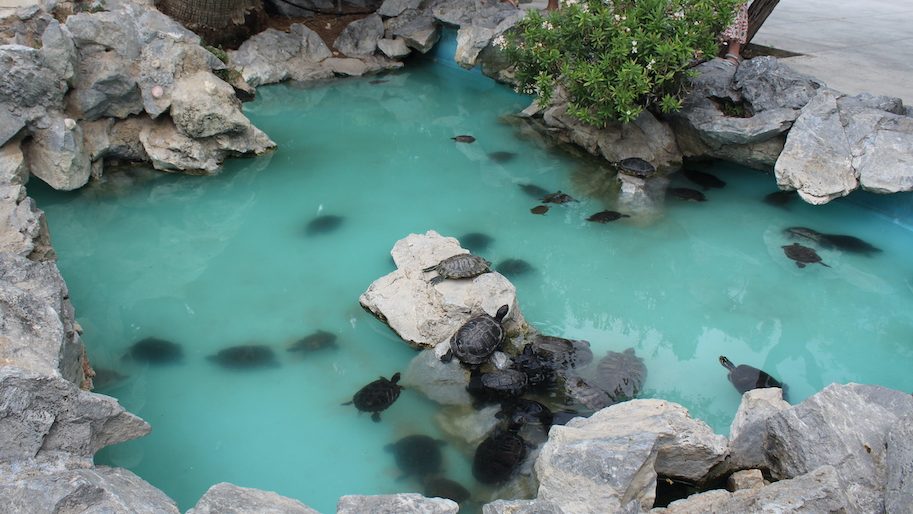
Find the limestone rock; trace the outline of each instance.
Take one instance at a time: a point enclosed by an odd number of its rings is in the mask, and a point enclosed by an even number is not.
[[[232,87],[206,70],[192,74],[175,81],[171,109],[171,115],[176,127],[185,135],[195,139],[205,138],[221,134],[241,134],[251,126],[250,122],[240,111],[241,103],[236,98]]]
[[[359,76],[364,75],[367,71],[368,67],[362,60],[354,58],[340,58],[332,57],[323,61],[323,65],[337,75],[348,76]]]
[[[79,114],[82,118],[91,120],[106,116],[123,118],[143,111],[143,103],[141,93],[133,74],[131,63],[114,52],[94,51],[90,52],[81,52],[73,88],[67,99],[69,109]]]
[[[461,27],[468,25],[476,25],[491,28],[498,26],[505,19],[518,14],[518,10],[509,4],[503,3],[496,0],[436,0],[431,2],[431,12],[435,19],[445,24]]]
[[[738,68],[734,77],[735,87],[740,90],[742,97],[755,113],[768,110],[781,108],[802,109],[823,88],[823,84],[813,78],[796,72],[774,57],[763,56],[744,61]]]
[[[65,80],[69,81],[74,77],[77,57],[75,44],[68,28],[53,19],[43,32],[41,54],[45,65],[55,71],[57,76]]]
[[[229,52],[230,63],[239,69],[244,79],[252,86],[256,86],[290,80],[304,81],[332,77],[332,71],[318,64],[332,55],[328,47],[315,32],[300,24],[292,24],[287,34],[270,28],[246,40],[237,51]]]
[[[499,405],[490,405],[478,410],[467,405],[459,407],[448,407],[443,409],[435,415],[435,420],[443,432],[458,440],[463,440],[471,446],[476,448],[499,424],[496,414],[502,409]]]
[[[418,9],[423,0],[385,0],[381,6],[377,11],[377,14],[384,17],[393,17],[398,16],[408,9]]]
[[[18,134],[28,123],[45,117],[48,110],[62,110],[63,100],[67,87],[65,79],[54,70],[46,65],[41,51],[20,45],[0,45],[0,75],[3,79],[0,83],[0,145],[4,144]]]
[[[33,199],[27,196],[25,186],[13,184],[0,186],[0,231],[0,252],[26,257],[35,260],[45,260],[54,258],[54,253],[50,245],[47,227],[43,212],[38,209]]]
[[[784,480],[764,487],[741,490],[731,493],[721,490],[714,490],[671,503],[667,509],[652,509],[651,514],[702,514],[711,512],[715,514],[741,514],[751,512],[773,512],[787,514],[837,512],[854,512],[843,493],[837,474],[831,466],[824,466],[792,480]]]
[[[511,308],[504,324],[508,333],[527,330],[516,296],[516,288],[504,277],[497,272],[486,273],[471,279],[459,280],[446,280],[436,285],[429,284],[432,273],[424,273],[422,269],[436,264],[447,257],[466,252],[454,238],[444,237],[432,230],[423,235],[412,234],[397,242],[391,253],[397,265],[397,270],[375,281],[360,297],[361,305],[389,326],[407,343],[417,348],[430,348],[448,340],[456,330],[472,316],[484,312],[494,316],[500,306],[507,304]]]
[[[151,117],[155,118],[168,110],[170,106],[176,79],[223,67],[222,63],[211,53],[192,41],[188,42],[183,35],[179,38],[168,35],[160,35],[143,47],[138,66],[137,82],[140,90],[144,109]]]
[[[472,401],[466,389],[469,382],[469,373],[455,359],[447,363],[441,362],[439,357],[433,350],[424,350],[414,357],[403,375],[401,383],[404,387],[418,391],[429,399],[443,405],[469,405]]]
[[[484,505],[482,509],[482,514],[564,514],[563,510],[553,503],[545,500],[537,499],[531,500],[498,500]]]
[[[834,466],[853,512],[884,512],[885,485],[887,481],[886,448],[889,432],[913,411],[913,395],[877,386],[855,384],[841,385],[834,384],[793,407],[780,412],[768,418],[768,456],[771,474],[776,478],[793,478],[824,466]]]
[[[72,383],[60,377],[34,373],[12,366],[0,367],[0,397],[5,399],[5,408],[0,417],[0,462],[14,460],[46,457],[53,458],[63,455],[89,459],[101,448],[148,434],[151,428],[145,421],[127,412],[112,398],[80,390]]]
[[[17,139],[0,146],[0,185],[21,185],[28,181],[28,167],[21,149],[21,139]]]
[[[491,41],[495,34],[495,29],[470,25],[459,28],[457,35],[457,46],[454,57],[455,61],[462,66],[466,68],[471,68],[476,65],[476,60],[479,54]]]
[[[395,59],[401,58],[407,56],[411,51],[402,39],[397,38],[391,39],[382,38],[378,40],[377,45],[379,50],[388,58]]]
[[[342,14],[362,14],[375,12],[381,4],[382,0],[283,0],[279,1],[275,0],[268,0],[271,5],[281,14],[285,16],[312,16],[319,13],[335,15]]]
[[[369,55],[373,54],[377,46],[377,41],[383,37],[384,33],[384,25],[380,15],[374,14],[352,22],[344,28],[333,44],[334,47],[345,55],[351,57],[355,57]]]
[[[94,512],[150,514],[176,514],[180,513],[174,501],[127,469],[100,466],[88,469],[54,469],[48,470],[15,468],[15,472],[5,473],[0,469],[0,501],[9,512],[25,513],[70,512]]]
[[[381,514],[456,514],[459,508],[457,503],[447,499],[437,498],[426,498],[416,493],[403,493],[401,494],[370,496],[354,495],[344,496],[339,499],[337,506],[337,514],[362,514],[366,513]]]
[[[909,512],[913,505],[913,416],[908,415],[889,431],[887,440],[886,459],[887,479],[885,499],[885,512],[892,513]]]
[[[134,60],[140,55],[141,45],[141,39],[133,19],[122,12],[114,11],[101,11],[93,13],[79,13],[69,16],[66,21],[66,26],[72,34],[75,45],[82,51],[90,51],[95,52],[108,50],[125,59]]]
[[[296,500],[282,496],[276,493],[257,489],[240,487],[233,484],[223,482],[212,486],[186,514],[240,514],[244,513],[277,514],[320,514],[316,511]]]
[[[757,469],[750,469],[735,472],[728,478],[727,483],[728,489],[733,492],[746,489],[755,489],[763,487],[766,484],[761,470]]]
[[[421,11],[410,9],[403,12],[400,16],[386,20],[385,24],[385,37],[390,38],[396,36],[404,40],[407,46],[422,53],[426,53],[440,40],[440,27],[431,16]]]
[[[32,131],[33,137],[26,151],[30,165],[31,173],[41,179],[56,190],[73,190],[87,183],[90,173],[90,161],[84,147],[82,130],[74,120],[60,116],[54,116],[48,120],[49,125],[45,128],[37,128]]]
[[[730,430],[730,447],[729,468],[734,469],[749,469],[754,468],[769,469],[766,453],[767,441],[767,420],[772,416],[790,407],[789,403],[783,401],[782,390],[778,388],[764,388],[749,391],[744,394]]]
[[[735,87],[734,81],[737,68],[732,66],[730,62],[723,59],[712,59],[699,64],[694,70],[698,73],[691,81],[692,90],[688,97],[727,99],[733,102],[740,102],[742,98],[741,93]]]

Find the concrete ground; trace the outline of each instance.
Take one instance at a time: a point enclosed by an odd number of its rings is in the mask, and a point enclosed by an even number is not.
[[[913,0],[781,0],[755,37],[753,43],[798,53],[803,55],[784,59],[793,69],[817,77],[831,87],[846,93],[855,94],[864,91],[903,98],[906,105],[913,105]]]

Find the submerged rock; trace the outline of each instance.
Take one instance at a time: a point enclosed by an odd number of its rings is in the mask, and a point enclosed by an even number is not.
[[[432,350],[424,350],[414,357],[403,375],[402,384],[407,388],[418,391],[429,399],[443,405],[467,405],[471,404],[471,398],[466,389],[469,382],[469,372],[456,360],[445,363],[440,360],[440,356]]]
[[[221,514],[233,512],[241,513],[246,512],[255,512],[265,514],[319,514],[317,511],[296,500],[282,496],[274,492],[242,487],[224,482],[211,486],[193,508],[189,509],[186,514]]]

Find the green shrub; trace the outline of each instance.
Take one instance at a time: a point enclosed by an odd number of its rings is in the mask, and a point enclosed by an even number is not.
[[[510,62],[516,66],[521,91],[539,95],[540,105],[548,104],[558,85],[562,86],[568,94],[568,113],[586,123],[601,127],[612,121],[631,122],[645,109],[670,113],[681,108],[694,63],[718,52],[718,36],[730,22],[736,6],[743,0],[564,0],[561,9],[544,15],[533,10],[507,34],[496,39],[495,44],[504,49]]]

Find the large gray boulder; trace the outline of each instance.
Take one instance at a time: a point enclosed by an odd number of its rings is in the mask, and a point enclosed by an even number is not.
[[[38,209],[33,199],[27,196],[25,187],[17,184],[10,185],[0,185],[0,252],[23,257],[38,261],[54,258],[54,252],[50,245],[47,225],[43,212]]]
[[[832,466],[823,466],[813,471],[790,480],[783,480],[764,487],[739,490],[733,493],[723,490],[713,490],[673,502],[666,508],[651,509],[651,514],[741,514],[757,512],[785,514],[820,513],[869,512],[853,510],[844,493],[837,473]]]
[[[243,514],[248,513],[271,514],[319,514],[317,511],[296,500],[282,496],[273,492],[237,486],[233,484],[223,482],[210,487],[193,508],[189,509],[186,514]]]
[[[252,86],[256,86],[289,80],[304,81],[331,77],[333,72],[318,63],[333,55],[328,47],[315,32],[300,24],[293,24],[287,33],[269,29],[246,40],[237,51],[229,52],[230,63],[240,70],[243,78]]]
[[[382,38],[377,41],[377,48],[387,57],[393,59],[398,59],[407,56],[411,51],[402,39],[396,38],[392,39]]]
[[[333,44],[335,48],[347,56],[354,57],[364,56],[373,54],[377,47],[377,43],[384,35],[384,23],[379,15],[374,14],[364,18],[354,21],[347,25],[342,31]]]
[[[339,499],[337,506],[337,514],[362,514],[366,513],[379,514],[456,514],[459,508],[457,503],[447,499],[437,498],[427,498],[415,493],[403,493],[403,494],[368,496],[356,495],[344,496]]]
[[[0,499],[6,511],[26,514],[91,512],[104,513],[176,514],[180,512],[175,503],[162,492],[126,469],[101,466],[87,469],[31,468],[18,466],[7,470],[0,468]]]
[[[4,76],[0,84],[0,145],[4,144],[18,134],[28,123],[45,117],[48,110],[62,110],[64,95],[67,89],[66,79],[46,64],[45,59],[40,50],[19,45],[0,45],[0,75]]]
[[[892,513],[909,512],[913,511],[913,416],[908,415],[896,426],[891,429],[887,437],[886,459],[887,479],[885,501],[885,512]]]
[[[769,465],[767,461],[767,420],[772,416],[790,407],[790,404],[783,400],[782,390],[778,388],[764,388],[747,391],[744,395],[730,429],[730,455],[728,461],[728,467],[733,470],[746,469],[768,469]]]
[[[39,178],[55,189],[60,190],[71,190],[81,187],[87,183],[91,170],[91,164],[88,154],[85,150],[82,129],[74,120],[57,114],[41,121],[45,125],[32,129],[32,138],[26,149],[31,173]]]
[[[137,27],[133,18],[125,15],[122,10],[115,11],[102,11],[91,13],[85,12],[72,15],[67,18],[66,24],[82,57],[87,53],[93,53],[110,51],[127,60],[135,60],[140,54],[142,42]]]
[[[235,96],[232,87],[208,71],[201,71],[179,79],[175,82],[172,96],[171,115],[175,125],[183,134],[195,139],[201,139],[223,134],[240,134],[251,128],[251,123],[241,112],[241,103]]]
[[[167,34],[161,34],[143,47],[138,66],[137,82],[140,90],[144,109],[153,119],[169,110],[176,79],[223,67],[217,57],[202,47],[194,40],[188,40],[183,36],[177,37]]]
[[[408,9],[418,9],[423,1],[421,0],[385,0],[377,11],[377,14],[384,17],[394,17],[398,16]]]
[[[102,117],[115,117],[122,118],[142,112],[143,108],[142,96],[133,72],[132,63],[114,52],[91,51],[80,51],[78,69],[72,90],[68,96],[68,109],[78,114],[80,118],[92,120]]]
[[[676,404],[659,400],[632,400],[600,410],[588,418],[575,418],[563,426],[553,427],[535,465],[540,485],[538,498],[550,501],[569,514],[573,513],[635,511],[652,507],[658,474],[700,483],[712,468],[724,459],[728,451],[726,438],[715,434],[705,423],[691,418],[686,409]]]
[[[0,147],[0,185],[4,186],[9,185],[21,185],[26,183],[28,179],[28,167],[21,146],[21,138],[8,142]]]
[[[783,108],[794,109],[802,109],[823,87],[822,83],[811,77],[798,73],[774,57],[762,56],[744,61],[738,68],[734,77],[734,86],[740,91],[742,99],[749,105],[752,111],[756,113],[768,110]]]
[[[853,512],[885,512],[885,486],[887,482],[886,451],[889,432],[913,412],[913,395],[877,386],[855,384],[839,385],[834,384],[797,405],[768,418],[767,455],[773,477],[781,479],[794,478],[824,466],[834,466]]]
[[[472,316],[485,312],[493,316],[502,305],[508,305],[510,309],[504,325],[508,332],[520,332],[528,329],[518,306],[515,287],[503,276],[496,272],[486,273],[471,279],[443,281],[435,286],[428,282],[435,275],[422,270],[456,254],[467,253],[455,238],[442,236],[433,230],[422,234],[412,234],[398,241],[391,252],[398,269],[372,283],[359,299],[362,306],[386,324],[409,344],[417,348],[430,348],[442,343],[448,344],[453,333]]]
[[[534,499],[532,500],[499,500],[483,505],[482,514],[564,514],[563,510],[552,502],[540,499]]]
[[[272,7],[280,14],[286,16],[312,16],[316,14],[330,14],[334,15],[345,14],[365,14],[375,12],[384,0],[267,0]]]
[[[385,21],[385,38],[392,38],[397,37],[403,40],[408,47],[425,54],[440,40],[440,26],[433,17],[424,11],[409,8],[396,18],[391,18]]]
[[[43,33],[41,52],[44,64],[56,72],[57,76],[69,82],[73,79],[76,69],[77,56],[75,44],[68,28],[55,20],[51,20]]]

